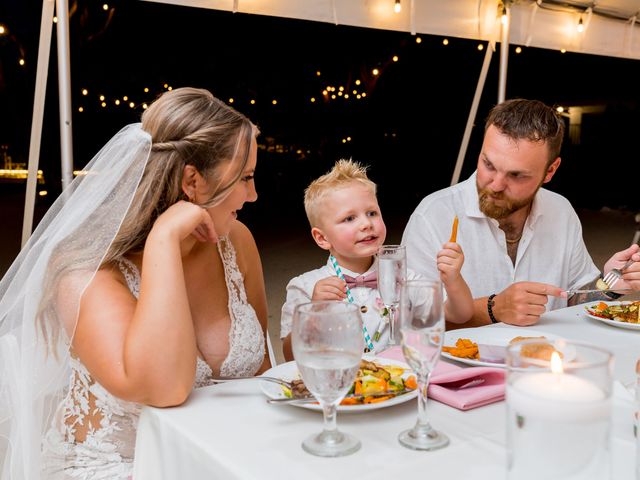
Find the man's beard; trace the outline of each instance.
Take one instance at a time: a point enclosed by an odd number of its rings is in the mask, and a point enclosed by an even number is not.
[[[518,200],[509,197],[502,192],[494,192],[490,189],[482,188],[478,184],[477,186],[480,211],[488,217],[498,220],[503,219],[522,208],[530,206],[538,191],[542,184],[542,181],[532,195],[524,199]],[[497,205],[494,200],[501,200],[503,205]]]

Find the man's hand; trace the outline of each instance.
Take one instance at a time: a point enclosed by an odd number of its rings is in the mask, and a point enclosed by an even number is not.
[[[548,284],[533,282],[519,282],[511,285],[494,297],[495,305],[491,308],[496,319],[504,323],[519,326],[526,326],[536,324],[541,315],[545,313],[548,300],[548,296],[561,296],[563,292],[561,288]]]
[[[342,301],[346,296],[346,282],[338,277],[336,276],[330,276],[318,281],[315,285],[312,296],[312,300],[335,300]]]
[[[622,251],[615,253],[605,264],[603,273],[606,275],[611,269],[615,268],[619,269],[623,267],[626,262],[631,259],[635,262],[626,268],[621,279],[616,282],[614,288],[618,289],[632,289],[637,291],[640,290],[640,246],[634,244]]]

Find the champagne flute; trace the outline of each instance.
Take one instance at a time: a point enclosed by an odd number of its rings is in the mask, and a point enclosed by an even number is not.
[[[397,340],[396,327],[397,321],[396,316],[397,310],[400,300],[402,286],[407,277],[406,258],[406,250],[404,245],[382,245],[378,251],[378,289],[382,300],[389,313],[389,338],[388,345],[397,345]]]
[[[402,350],[406,361],[416,374],[418,386],[418,418],[414,427],[401,433],[398,438],[400,443],[405,447],[416,450],[434,450],[445,447],[450,443],[447,436],[433,429],[429,423],[427,415],[427,393],[429,378],[439,358],[443,343],[445,328],[442,289],[442,285],[440,281],[411,280],[405,282],[400,307],[400,326]]]
[[[312,435],[303,441],[302,448],[310,454],[325,457],[334,457],[348,455],[357,451],[361,446],[360,441],[351,435],[338,431],[336,423],[336,414],[337,406],[352,386],[359,368],[364,344],[361,319],[359,307],[355,304],[332,301],[318,301],[299,305],[294,309],[292,332],[292,348],[294,357],[305,385],[319,402],[323,410],[324,428],[321,433]]]

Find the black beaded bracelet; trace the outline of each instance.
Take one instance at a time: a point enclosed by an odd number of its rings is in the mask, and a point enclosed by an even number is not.
[[[488,297],[487,305],[487,309],[489,317],[492,323],[498,323],[498,321],[495,317],[493,313],[492,308],[495,304],[494,300],[493,299],[496,295],[497,294],[493,294]]]

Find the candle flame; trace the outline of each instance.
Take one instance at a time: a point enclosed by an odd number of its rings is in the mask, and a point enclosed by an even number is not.
[[[551,363],[551,369],[552,373],[563,373],[562,359],[557,351],[553,351],[555,352],[552,352],[550,361]]]

